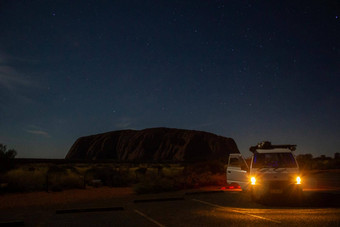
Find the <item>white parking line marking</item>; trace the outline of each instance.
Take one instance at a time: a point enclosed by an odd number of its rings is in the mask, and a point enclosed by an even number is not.
[[[251,214],[247,212],[240,211],[238,210],[232,209],[215,204],[200,200],[196,199],[191,199],[194,201],[198,202],[211,206],[219,208],[222,208],[227,210],[230,211],[237,213],[239,213],[250,216],[257,218],[266,220],[272,222],[280,224],[282,223],[279,221],[267,218],[257,215]]]
[[[140,211],[135,209],[134,211],[138,214],[142,216],[151,222],[155,224],[160,227],[165,227],[165,225],[163,225],[150,217]]]

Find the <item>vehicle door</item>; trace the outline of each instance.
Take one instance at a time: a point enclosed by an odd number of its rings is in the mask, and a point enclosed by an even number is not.
[[[242,156],[241,154],[237,153],[233,154],[230,154],[229,157],[228,163],[226,176],[227,178],[227,184],[236,183],[244,190],[248,188],[249,183],[249,168],[246,162]]]

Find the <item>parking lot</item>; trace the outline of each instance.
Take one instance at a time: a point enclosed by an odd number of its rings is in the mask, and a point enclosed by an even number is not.
[[[304,192],[305,201],[299,205],[292,201],[280,200],[258,203],[252,202],[246,193],[239,191],[226,191],[206,191],[165,193],[141,196],[133,195],[120,198],[102,199],[84,202],[50,206],[42,206],[15,208],[1,210],[1,224],[12,224],[28,226],[140,226],[278,226],[340,226],[340,195],[337,191],[329,192]]]

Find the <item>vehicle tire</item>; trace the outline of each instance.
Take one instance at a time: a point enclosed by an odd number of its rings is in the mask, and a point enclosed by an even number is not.
[[[260,199],[261,199],[259,194],[257,190],[252,187],[250,190],[250,193],[251,201],[256,202],[260,201]]]
[[[302,188],[298,188],[300,189],[297,189],[296,196],[296,202],[300,205],[303,203],[304,199],[303,195],[303,191]]]

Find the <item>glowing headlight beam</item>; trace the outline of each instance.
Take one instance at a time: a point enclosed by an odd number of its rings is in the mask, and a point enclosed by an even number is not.
[[[298,177],[296,177],[296,184],[301,184],[301,179],[298,175]]]
[[[256,181],[256,178],[255,177],[251,177],[251,185],[255,185]]]

